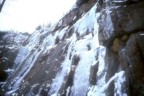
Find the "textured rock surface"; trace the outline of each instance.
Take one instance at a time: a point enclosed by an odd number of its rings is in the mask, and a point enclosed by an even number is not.
[[[2,87],[5,91],[5,95],[20,95],[33,96],[37,95],[44,96],[107,96],[144,96],[144,49],[144,28],[144,12],[143,14],[144,6],[144,2],[140,0],[86,0],[82,2],[82,0],[78,0],[76,6],[57,23],[55,27],[49,28],[44,26],[39,28],[24,42],[22,46],[17,47],[18,49],[18,53],[14,61],[14,64],[12,68],[14,70],[5,83]],[[19,45],[17,41],[17,46]]]
[[[7,79],[8,75],[9,75],[14,71],[9,69],[12,68],[12,67],[14,63],[14,61],[17,55],[19,47],[21,46],[22,42],[26,39],[28,35],[26,33],[24,37],[19,34],[11,32],[0,32],[0,83],[1,81],[0,85],[2,85],[5,80]],[[4,94],[0,88],[0,95],[3,96]],[[23,41],[19,42],[20,40],[24,40]]]
[[[141,0],[134,1],[130,0],[127,2],[121,3],[113,2],[114,0],[112,2],[112,4],[110,1],[100,6],[106,6],[101,9],[101,15],[99,20],[100,28],[100,35],[99,33],[100,38],[100,42],[107,47],[108,51],[106,58],[110,58],[105,60],[111,64],[115,64],[110,66],[114,66],[112,67],[108,67],[111,68],[112,73],[115,72],[116,68],[118,68],[117,71],[119,68],[117,66],[121,67],[124,71],[126,71],[127,76],[126,87],[125,91],[127,91],[129,96],[143,96],[144,94],[144,70],[144,66],[143,49],[144,43],[142,42],[144,37],[143,33],[144,27],[144,17],[143,19],[144,14],[142,10],[144,10],[144,2]]]

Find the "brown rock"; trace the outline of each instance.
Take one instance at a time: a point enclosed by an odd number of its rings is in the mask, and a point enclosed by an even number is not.
[[[112,48],[113,52],[118,52],[120,47],[120,40],[117,38],[115,38],[112,45],[111,50]]]
[[[130,38],[127,43],[125,49],[126,49],[127,61],[128,67],[129,65],[128,69],[130,73],[129,76],[130,83],[129,83],[131,87],[130,88],[131,92],[133,96],[143,96],[144,94],[144,73],[143,75],[144,71],[144,60],[143,56],[144,50],[143,51],[144,45],[144,44],[143,40],[144,36],[140,36],[138,32],[137,34],[134,34],[130,36]]]

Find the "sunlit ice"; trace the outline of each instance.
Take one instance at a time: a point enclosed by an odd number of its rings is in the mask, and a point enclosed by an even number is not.
[[[35,29],[36,27],[40,25],[52,23],[53,24],[55,23],[67,13],[72,7],[75,4],[76,0],[6,0],[6,1],[3,8],[1,13],[0,14],[0,30],[14,30],[22,32],[27,32],[32,33]]]

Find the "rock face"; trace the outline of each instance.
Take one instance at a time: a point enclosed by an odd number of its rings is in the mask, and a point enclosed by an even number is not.
[[[19,34],[11,32],[0,32],[0,83],[1,81],[0,85],[2,85],[5,80],[7,79],[8,75],[9,75],[14,71],[9,68],[13,68],[12,67],[14,63],[14,61],[17,55],[19,47],[20,47],[22,42],[26,39],[28,35],[25,34],[25,36],[23,36]],[[0,88],[0,95],[3,96],[4,94]]]
[[[4,47],[2,46],[0,48],[0,81],[4,81],[6,78],[7,77],[5,71],[4,73],[3,64],[4,66],[3,62],[3,60],[2,56],[3,58],[3,53],[2,53],[4,49]],[[2,32],[0,33],[0,37],[1,39],[3,35],[7,34]],[[1,44],[0,45],[4,45],[3,44],[2,39],[0,41]]]
[[[40,96],[144,96],[144,73],[143,75],[144,68],[144,41],[144,30],[143,32],[144,24],[143,12],[144,8],[144,2],[141,0],[86,0],[82,2],[82,0],[78,0],[76,6],[67,14],[53,27],[49,27],[43,26],[36,30],[28,39],[23,42],[22,46],[19,46],[17,56],[14,60],[14,64],[11,69],[15,70],[10,74],[8,78],[2,87],[5,92],[6,96],[16,95],[33,96],[39,95]]]
[[[142,18],[144,14],[143,12],[142,14],[142,10],[144,10],[144,2],[139,0],[136,1],[132,3],[131,4],[132,0],[130,0],[126,3],[121,4],[121,3],[118,2],[112,3],[117,0],[113,0],[111,4],[111,2],[108,2],[100,6],[106,6],[101,9],[101,15],[99,20],[100,28],[100,32],[99,36],[100,36],[100,43],[107,47],[108,53],[109,55],[106,56],[106,58],[110,58],[110,60],[108,59],[109,60],[105,60],[110,63],[110,64],[114,62],[116,64],[120,66],[120,68],[126,72],[126,84],[127,86],[126,91],[129,93],[126,93],[130,96],[143,96],[144,94],[144,73],[143,75],[144,69],[144,64],[143,59],[144,61],[143,51],[143,47],[144,43],[142,41],[144,37],[143,32],[144,34],[144,19]]]

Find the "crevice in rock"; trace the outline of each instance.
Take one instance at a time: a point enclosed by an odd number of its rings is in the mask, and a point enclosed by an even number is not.
[[[55,44],[58,44],[60,41],[59,37],[56,37]]]
[[[80,60],[80,57],[76,55],[74,55],[72,59],[72,63],[70,72],[69,72],[68,76],[66,76],[63,84],[60,90],[59,91],[60,95],[62,96],[66,96],[66,94],[69,94],[69,96],[71,92],[71,88],[73,84],[74,74],[77,66]],[[67,93],[67,90],[69,90],[69,93]]]
[[[90,85],[96,85],[97,80],[96,76],[97,78],[97,74],[99,63],[100,62],[96,62],[96,64],[92,65],[90,69],[90,75],[89,82],[90,80]]]

